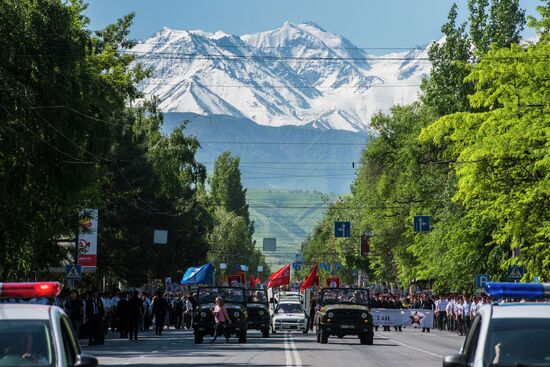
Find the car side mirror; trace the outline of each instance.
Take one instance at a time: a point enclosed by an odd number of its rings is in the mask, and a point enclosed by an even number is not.
[[[74,366],[77,367],[98,367],[98,361],[96,358],[89,355],[83,354],[81,354],[77,356],[76,364],[75,362]]]
[[[467,365],[466,358],[464,354],[452,354],[454,355],[449,355],[444,358],[443,363],[443,367],[466,367]]]

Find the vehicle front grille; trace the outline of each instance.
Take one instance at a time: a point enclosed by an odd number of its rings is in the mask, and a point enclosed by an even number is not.
[[[356,310],[336,310],[331,312],[334,314],[333,318],[333,322],[344,323],[356,323],[364,319],[360,316],[366,311]]]

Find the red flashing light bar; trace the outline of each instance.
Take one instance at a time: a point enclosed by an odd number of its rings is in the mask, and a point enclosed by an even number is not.
[[[61,291],[61,286],[59,282],[23,282],[19,283],[0,283],[0,298],[30,298],[51,297],[55,297],[59,295]]]

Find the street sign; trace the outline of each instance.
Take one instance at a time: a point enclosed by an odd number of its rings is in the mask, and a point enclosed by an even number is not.
[[[538,284],[540,281],[540,277],[538,276],[534,276],[533,281],[533,283]]]
[[[298,271],[301,270],[301,264],[299,263],[293,263],[293,269]]]
[[[415,216],[413,221],[414,227],[414,231],[417,232],[429,232],[430,230],[430,216]]]
[[[240,265],[240,270],[243,271],[247,272],[249,269],[248,265]]]
[[[341,264],[339,262],[335,262],[334,266],[334,270],[337,271],[339,271],[341,268]]]
[[[335,222],[334,229],[335,237],[348,238],[350,237],[351,233],[351,225],[349,221],[345,221],[347,222]]]
[[[219,268],[223,270],[227,269],[227,264],[225,263],[220,263],[219,266]]]
[[[264,271],[262,270],[264,270],[262,265],[258,265],[257,268],[257,272],[259,273]]]
[[[523,267],[518,265],[512,265],[508,267],[507,276],[508,279],[514,281],[520,280],[523,277],[524,271]]]
[[[475,277],[476,287],[477,289],[481,289],[484,288],[485,283],[489,282],[491,279],[490,275],[484,274],[477,274]]]
[[[81,278],[81,265],[77,264],[69,264],[71,265],[66,265],[66,279],[69,280],[80,280]]]

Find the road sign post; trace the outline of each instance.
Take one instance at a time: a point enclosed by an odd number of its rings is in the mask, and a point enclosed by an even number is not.
[[[340,238],[349,238],[351,235],[351,225],[349,221],[341,222],[340,220],[339,222],[335,222],[334,229],[334,236]]]
[[[484,274],[478,274],[475,276],[476,288],[479,289],[483,289],[485,284],[486,283],[490,281],[491,279],[490,275]]]
[[[431,228],[430,227],[430,216],[415,216],[413,221],[414,229],[415,232],[429,232]]]
[[[522,278],[524,273],[524,269],[522,266],[516,265],[512,265],[508,267],[507,276],[508,280],[513,281],[518,281]]]
[[[82,279],[81,278],[81,265],[75,264],[68,264],[70,265],[66,265],[66,279],[69,280],[73,281]]]

